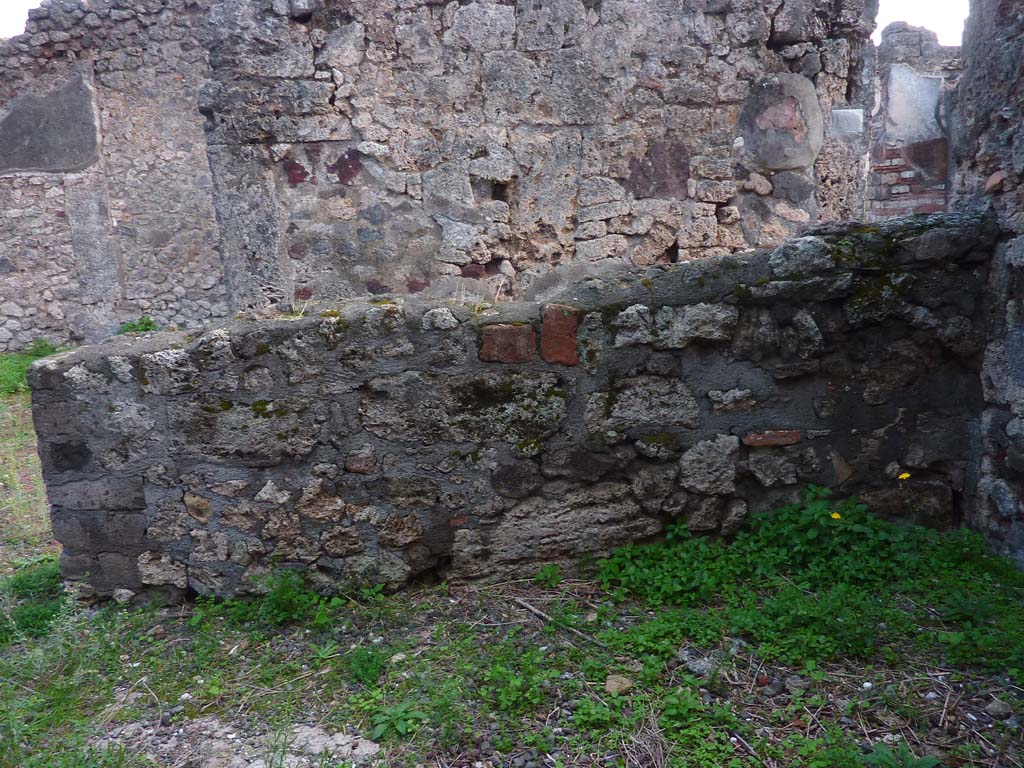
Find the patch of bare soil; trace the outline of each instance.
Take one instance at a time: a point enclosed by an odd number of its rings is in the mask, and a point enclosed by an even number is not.
[[[161,768],[332,768],[340,764],[359,766],[383,765],[375,758],[381,749],[376,743],[345,732],[334,732],[316,725],[298,724],[275,731],[243,721],[226,722],[213,715],[197,719],[170,722],[166,725],[136,722],[121,724],[111,727],[96,746],[106,748],[116,745],[124,748],[133,756],[144,759]]]

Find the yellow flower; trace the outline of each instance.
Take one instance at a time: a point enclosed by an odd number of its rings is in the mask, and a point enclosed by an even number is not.
[[[832,519],[837,520],[841,519],[841,514],[837,512],[832,512],[830,516],[831,516]]]
[[[911,474],[908,472],[902,472],[898,477],[899,480],[906,480],[910,478]]]

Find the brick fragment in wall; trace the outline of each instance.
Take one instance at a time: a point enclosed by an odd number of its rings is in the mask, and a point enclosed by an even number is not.
[[[541,356],[545,362],[574,366],[579,362],[576,333],[581,317],[581,311],[574,306],[550,304],[542,307]]]
[[[493,324],[481,328],[480,335],[479,357],[481,361],[508,363],[525,363],[534,359],[536,352],[536,334],[531,324]]]

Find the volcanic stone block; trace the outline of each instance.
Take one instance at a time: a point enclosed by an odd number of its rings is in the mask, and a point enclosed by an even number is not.
[[[712,440],[702,441],[682,455],[679,464],[680,468],[679,483],[686,490],[707,494],[728,494],[733,493],[739,445],[739,439],[734,436],[720,435]]]

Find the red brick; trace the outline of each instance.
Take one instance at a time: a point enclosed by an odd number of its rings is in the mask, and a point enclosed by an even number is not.
[[[802,438],[802,433],[798,430],[768,430],[760,432],[752,432],[747,434],[742,438],[742,442],[746,445],[752,447],[771,447],[792,445],[800,442]]]
[[[580,322],[581,314],[579,309],[566,305],[549,304],[542,307],[541,357],[548,363],[576,366],[579,361],[577,346],[576,332]]]
[[[486,362],[523,363],[532,361],[535,357],[536,345],[536,334],[531,324],[493,324],[481,327],[480,335],[479,359]]]
[[[944,205],[932,204],[923,204],[915,206],[914,211],[915,214],[924,214],[941,213],[946,211],[946,207]]]

